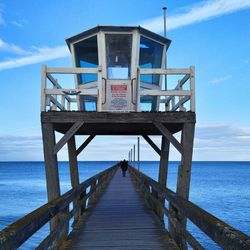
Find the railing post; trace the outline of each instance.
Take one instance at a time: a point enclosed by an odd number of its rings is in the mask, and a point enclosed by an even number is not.
[[[137,92],[136,95],[137,93],[136,108],[136,112],[140,112],[140,69],[138,66],[137,71],[137,84],[136,88]]]
[[[46,111],[46,73],[47,69],[46,65],[42,65],[41,76],[41,111]]]
[[[191,72],[190,77],[190,86],[191,94],[190,103],[191,107],[190,107],[192,112],[195,112],[195,66],[191,66],[190,69]]]
[[[98,90],[97,95],[97,111],[100,112],[102,111],[102,92],[103,94],[102,89],[102,67],[100,66],[98,66],[98,82],[97,86]]]

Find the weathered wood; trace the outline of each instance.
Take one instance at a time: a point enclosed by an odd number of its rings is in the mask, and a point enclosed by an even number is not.
[[[162,136],[161,153],[160,158],[160,162],[159,171],[158,180],[160,187],[165,188],[167,184],[168,167],[169,155],[170,142],[169,141],[165,136]],[[159,195],[158,196],[159,202],[161,207],[164,206],[165,202],[165,199]],[[160,219],[164,222],[164,215],[161,210],[162,209],[158,208],[159,214]]]
[[[157,182],[148,176],[140,172],[136,169],[130,166],[129,170],[140,182],[142,184],[146,182],[149,183],[144,187],[147,189],[148,185],[152,186],[152,188],[168,201],[179,211],[189,219],[199,228],[205,233],[214,241],[220,246],[224,249],[239,249],[237,250],[246,249],[250,249],[250,238],[249,236],[234,228],[217,218],[201,208],[186,199],[179,196],[168,188],[161,188]],[[185,235],[183,232],[183,236],[188,240],[190,239],[189,234]],[[186,228],[181,227],[182,232],[186,231]],[[175,221],[175,217],[171,218]],[[167,215],[171,212],[169,211]],[[193,244],[192,242],[189,244]]]
[[[79,180],[78,165],[76,149],[75,136],[73,136],[69,139],[68,144],[68,152],[70,171],[71,185],[73,189],[79,185]],[[74,220],[77,221],[81,215],[79,210],[78,210],[79,212],[74,214]],[[77,205],[78,207],[79,200],[77,199],[76,198],[73,202],[73,210]]]
[[[134,187],[129,176],[123,178],[121,171],[117,171],[104,193],[95,203],[87,217],[82,219],[78,225],[73,231],[61,249],[145,249],[177,249],[175,243],[169,238],[167,233],[161,226],[160,222],[156,218],[147,208],[139,196]]]
[[[95,135],[90,135],[83,143],[77,150],[76,153],[78,156],[86,146],[94,139]]]
[[[159,113],[152,112],[119,113],[97,112],[77,112],[63,111],[61,112],[42,112],[41,116],[43,122],[49,122],[54,123],[55,130],[61,133],[65,133],[69,130],[73,123],[78,122],[85,121],[84,125],[75,133],[78,135],[93,135],[91,134],[100,135],[140,135],[145,134],[149,136],[152,135],[161,135],[162,133],[155,126],[151,126],[154,121],[156,122],[163,123],[169,131],[169,132],[173,134],[182,130],[182,124],[188,122],[195,122],[195,113],[189,112],[165,112]]]
[[[66,67],[58,68],[48,67],[46,71],[47,73],[64,74],[96,74],[98,73],[98,69],[96,68],[64,68]]]
[[[149,136],[145,135],[142,135],[143,137],[148,143],[156,152],[158,155],[161,155],[161,151],[155,143],[151,140]]]
[[[44,151],[45,169],[46,173],[46,177],[47,191],[48,201],[50,201],[60,196],[60,188],[59,179],[58,166],[57,155],[52,153],[55,145],[55,134],[53,124],[49,123],[42,123],[42,131]],[[58,225],[58,218],[51,220],[50,226],[50,230],[53,231]]]
[[[60,229],[59,235],[61,232],[62,234],[61,230],[64,230],[63,235],[65,234],[66,227],[68,224],[64,224],[65,220],[67,223],[69,214],[67,211],[68,205],[87,189],[94,180],[98,180],[104,175],[108,178],[113,175],[116,170],[117,166],[113,166],[113,167],[101,172],[85,181],[76,187],[77,188],[72,189],[63,195],[57,198],[52,200],[46,204],[37,209],[15,222],[0,232],[0,250],[12,249],[16,249],[37,231],[54,217],[59,215],[62,211],[67,218],[60,217],[60,219],[64,219],[55,226],[51,231],[52,237],[48,237],[43,244],[46,245],[49,240],[50,244],[54,239],[53,235],[58,233],[58,229]],[[94,191],[90,194],[86,195],[88,199],[88,197],[95,192]],[[100,181],[97,185],[101,185]]]
[[[189,74],[191,73],[190,69],[169,69],[171,68],[165,69],[152,69],[140,68],[140,73],[141,75],[154,74],[160,74],[177,75],[184,75]]]
[[[175,148],[181,153],[183,153],[183,147],[178,141],[168,130],[162,123],[158,122],[154,122],[155,127],[159,128],[158,129],[166,139],[170,141]]]
[[[53,152],[55,155],[67,142],[78,130],[84,123],[84,121],[76,121],[64,135],[55,146]]]

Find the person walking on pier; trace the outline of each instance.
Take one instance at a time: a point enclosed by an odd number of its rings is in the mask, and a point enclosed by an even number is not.
[[[128,168],[128,161],[127,161],[124,159],[120,164],[120,166],[122,170],[123,177],[127,176],[126,175],[126,172]]]

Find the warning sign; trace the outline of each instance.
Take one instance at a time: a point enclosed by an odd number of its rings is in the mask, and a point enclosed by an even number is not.
[[[113,110],[127,110],[128,108],[128,86],[126,85],[110,85],[111,89],[111,98],[110,109]]]

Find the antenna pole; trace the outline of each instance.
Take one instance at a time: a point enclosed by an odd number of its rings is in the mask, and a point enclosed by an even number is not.
[[[163,7],[163,11],[164,23],[164,37],[167,38],[167,33],[166,20],[167,8],[165,7]],[[165,73],[165,90],[167,90],[167,76]],[[165,69],[167,69],[167,54],[166,52],[165,59]]]

